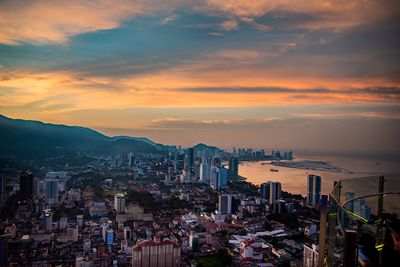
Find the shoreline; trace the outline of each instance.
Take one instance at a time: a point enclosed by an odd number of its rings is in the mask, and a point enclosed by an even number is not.
[[[303,160],[301,161],[290,161],[292,162],[273,161],[269,164],[273,166],[292,168],[305,170],[320,171],[325,172],[340,173],[344,173],[353,174],[353,172],[349,170],[339,167],[328,162],[326,162],[318,160]]]

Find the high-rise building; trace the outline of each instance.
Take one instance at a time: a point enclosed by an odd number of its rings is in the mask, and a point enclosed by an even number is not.
[[[167,171],[166,175],[165,173],[165,179],[164,181],[166,184],[170,184],[172,182],[172,178],[176,175],[173,174],[175,174],[175,170],[173,166],[168,166]]]
[[[231,157],[229,161],[229,166],[228,179],[231,180],[236,180],[238,177],[239,159],[236,157]]]
[[[161,240],[161,239],[157,237],[152,240],[145,240],[138,243],[132,248],[132,267],[177,267],[181,266],[181,246],[176,242],[172,240],[168,239]]]
[[[194,149],[192,148],[188,148],[188,152],[189,164],[189,168],[193,168],[192,167],[194,163]]]
[[[180,182],[183,183],[189,183],[191,180],[191,171],[189,170],[184,169],[180,175]]]
[[[281,199],[281,183],[279,182],[269,182],[270,184],[270,189],[269,200],[270,204],[274,204],[279,200]]]
[[[318,265],[318,246],[313,244],[312,247],[310,247],[306,245],[304,245],[303,256],[303,267],[317,267]]]
[[[133,153],[132,152],[128,154],[128,161],[129,167],[131,167],[135,165],[135,157]]]
[[[307,189],[308,187],[307,202],[308,206],[315,208],[317,208],[319,207],[321,191],[321,177],[319,176],[310,174],[309,176],[308,174],[308,180]]]
[[[106,244],[108,245],[112,245],[113,243],[114,238],[114,234],[113,229],[109,229],[111,228],[107,229],[106,234]]]
[[[200,238],[198,234],[192,232],[191,234],[190,232],[189,239],[189,247],[193,250],[191,251],[196,252],[198,251],[200,246],[199,244],[200,242]]]
[[[0,207],[6,200],[6,176],[2,174],[0,174]]]
[[[78,227],[82,227],[83,225],[83,216],[82,214],[78,214],[77,216],[76,214],[76,219]]]
[[[344,228],[351,228],[353,222],[349,217],[345,215],[343,210],[341,208],[339,211],[341,222]],[[354,201],[349,201],[345,206],[345,208],[347,211],[354,212]],[[345,200],[347,201],[355,198],[355,193],[353,192],[345,192]]]
[[[125,211],[125,195],[121,193],[119,193],[114,196],[114,207],[117,213],[124,213]]]
[[[371,216],[371,208],[366,205],[365,203],[365,199],[355,199],[353,203],[354,213],[358,215],[367,220],[370,220]]]
[[[56,179],[48,179],[45,181],[45,185],[46,191],[45,189],[46,194],[46,198],[48,202],[52,204],[57,203],[58,203],[59,187],[59,181]]]
[[[279,210],[279,205],[280,205],[279,201],[281,198],[281,183],[279,182],[270,182],[270,187],[269,204],[270,204],[272,208],[272,212],[277,213]]]
[[[67,227],[68,218],[66,217],[61,217],[59,223],[59,229],[62,230],[66,229]]]
[[[38,195],[45,194],[46,192],[46,181],[44,180],[34,179],[34,183],[33,194],[37,196]]]
[[[193,166],[194,162],[194,149],[192,148],[188,148],[185,154],[184,163],[184,169],[189,170],[191,170]]]
[[[231,214],[232,212],[232,195],[226,194],[223,194],[219,195],[218,209],[220,214]]]
[[[91,243],[90,239],[84,239],[83,242],[83,250],[85,255],[88,255],[90,252],[91,247]]]
[[[260,191],[262,200],[263,199],[265,199],[269,201],[270,196],[270,192],[271,182],[267,182],[262,184],[261,185],[261,189]]]
[[[47,209],[43,210],[43,228],[46,233],[48,233],[52,231],[52,210],[50,209]]]
[[[236,196],[232,196],[232,208],[231,213],[233,214],[237,214],[240,210],[241,201],[240,197]]]
[[[200,165],[200,181],[202,181],[204,183],[210,183],[211,175],[211,164],[208,159],[203,159]]]
[[[33,173],[29,171],[25,171],[20,174],[20,200],[28,200],[32,198],[33,188]]]
[[[210,184],[211,188],[218,191],[227,186],[227,169],[226,169],[223,167],[212,167],[211,170],[211,179]]]
[[[131,240],[132,236],[132,232],[130,227],[126,226],[125,228],[124,226],[124,240]]]

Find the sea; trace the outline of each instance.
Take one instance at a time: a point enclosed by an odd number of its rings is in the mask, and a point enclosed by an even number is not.
[[[281,183],[282,190],[292,193],[306,196],[307,188],[307,178],[309,174],[313,174],[321,176],[321,194],[329,194],[333,189],[334,181],[343,180],[343,191],[355,191],[359,195],[378,192],[378,180],[380,175],[385,175],[386,181],[384,191],[400,191],[400,159],[392,159],[381,160],[369,158],[342,157],[318,155],[296,155],[295,161],[299,161],[303,160],[322,161],[329,163],[352,172],[338,172],[318,171],[285,167],[272,165],[270,161],[241,161],[239,165],[239,175],[246,178],[248,182],[258,185],[267,181],[277,181]],[[400,208],[400,195],[395,197],[393,196],[387,196],[388,201],[385,203],[390,205],[398,211]]]

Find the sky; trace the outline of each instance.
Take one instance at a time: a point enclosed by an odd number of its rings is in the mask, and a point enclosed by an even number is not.
[[[35,0],[8,1],[0,1],[0,114],[10,117],[90,127],[108,135],[145,136],[162,143],[189,146],[202,142],[226,148],[245,146],[256,148],[387,154],[399,156],[400,115],[400,2],[396,0],[338,0],[334,1],[312,0],[196,0],[146,0],[45,1]]]

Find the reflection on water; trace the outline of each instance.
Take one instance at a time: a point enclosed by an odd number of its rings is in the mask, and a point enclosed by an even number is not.
[[[307,176],[309,174],[314,174],[322,176],[322,193],[327,194],[333,189],[333,181],[343,179],[367,176],[378,175],[385,173],[400,173],[400,161],[379,161],[371,159],[347,158],[335,158],[323,156],[309,156],[305,157],[299,156],[295,160],[320,160],[331,163],[339,167],[350,170],[354,173],[339,173],[320,171],[298,169],[271,165],[269,161],[253,161],[241,162],[239,168],[239,174],[248,179],[246,180],[255,184],[260,184],[267,181],[278,181],[282,183],[282,190],[293,193],[306,194]],[[277,171],[271,171],[271,169],[279,170]],[[400,185],[400,180],[398,182]]]

